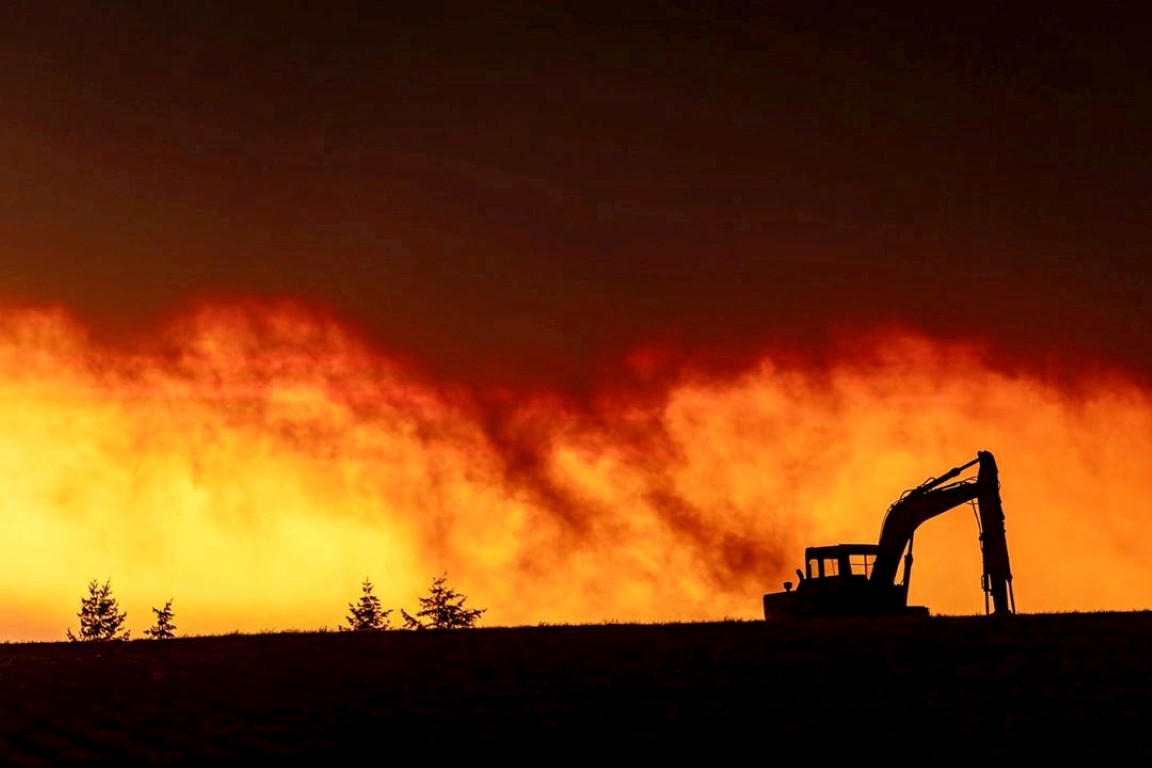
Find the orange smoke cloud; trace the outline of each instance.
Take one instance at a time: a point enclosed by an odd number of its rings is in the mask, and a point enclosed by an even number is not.
[[[780,589],[810,544],[876,540],[886,507],[904,490],[990,449],[998,458],[1017,606],[1021,612],[1146,609],[1152,602],[1147,540],[1152,527],[1142,507],[1152,449],[1152,403],[1146,390],[1122,376],[1061,383],[996,368],[977,347],[947,344],[911,334],[879,333],[820,366],[800,366],[768,354],[743,371],[705,377],[686,367],[644,397],[607,387],[588,403],[538,393],[498,397],[430,380],[319,313],[293,306],[232,305],[202,308],[132,350],[95,343],[74,318],[59,310],[9,310],[0,314],[0,515],[0,640],[62,640],[90,580],[110,579],[135,637],[153,622],[152,609],[173,597],[179,634],[340,626],[367,576],[386,607],[414,609],[435,575],[445,573],[489,625],[759,618],[761,593]],[[925,523],[917,534],[911,600],[941,614],[984,612],[977,525],[971,512],[960,509]]]

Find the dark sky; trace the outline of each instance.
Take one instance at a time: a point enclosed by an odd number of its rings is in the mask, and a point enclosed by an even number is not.
[[[571,382],[635,344],[657,343],[714,353],[819,344],[828,331],[895,320],[943,337],[989,338],[1021,359],[1097,360],[1152,371],[1148,251],[1152,236],[1152,106],[1147,39],[1134,18],[967,11],[906,16],[866,10],[822,15],[772,4],[730,3],[722,14],[701,3],[559,4],[526,10],[513,4],[416,4],[404,11],[385,3],[6,2],[0,17],[0,301],[65,303],[102,334],[128,333],[201,296],[291,296],[330,307],[379,341],[447,376],[489,379],[541,375]]]

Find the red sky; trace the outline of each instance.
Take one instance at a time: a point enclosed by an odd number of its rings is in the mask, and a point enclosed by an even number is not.
[[[742,2],[716,13],[691,3],[577,4],[575,11],[488,3],[484,12],[429,2],[401,11],[378,3],[190,3],[7,3],[0,14],[0,284],[11,387],[33,354],[71,392],[138,392],[137,368],[164,365],[157,346],[221,352],[203,340],[248,328],[188,312],[282,298],[304,306],[320,326],[335,317],[339,341],[404,364],[440,414],[459,399],[476,409],[458,417],[500,457],[501,491],[562,518],[572,513],[570,489],[543,469],[613,436],[611,450],[667,450],[672,417],[642,409],[676,402],[709,380],[728,411],[773,366],[790,366],[816,392],[826,376],[852,379],[850,407],[836,398],[810,404],[823,424],[845,408],[865,424],[865,402],[915,421],[915,398],[937,399],[952,375],[975,394],[995,379],[1006,402],[1048,401],[1050,385],[1072,404],[1050,417],[1065,430],[1087,484],[1098,440],[1143,456],[1145,378],[1152,370],[1148,244],[1152,235],[1151,93],[1143,28],[1124,18],[971,11],[904,15],[864,10],[824,16]],[[960,431],[963,398],[955,397],[914,440],[950,446],[897,468],[865,503],[867,537],[894,493],[989,448],[1013,465],[984,432]],[[906,333],[940,346],[910,361],[891,358]],[[637,407],[653,431],[596,433]],[[1103,407],[1120,433],[1084,433],[1086,412]],[[821,453],[789,441],[788,453],[811,469]],[[648,500],[670,492],[658,475],[642,474]],[[263,362],[229,360],[227,370],[264,371]],[[546,426],[567,423],[568,455]],[[274,311],[269,349],[287,344]],[[49,321],[18,313],[49,307],[63,311]],[[332,340],[305,322],[303,334],[322,346]],[[353,598],[364,573],[338,588]],[[248,385],[218,374],[228,392]],[[412,579],[433,575],[425,558]],[[899,371],[916,383],[901,393]],[[92,575],[76,573],[77,593]]]
[[[10,3],[0,32],[3,175],[0,180],[5,261],[0,297],[64,302],[104,328],[136,327],[185,300],[213,293],[286,294],[329,304],[388,343],[457,376],[495,365],[583,374],[590,356],[663,337],[685,345],[812,343],[829,327],[893,318],[948,336],[989,336],[1024,354],[1087,355],[1148,367],[1151,342],[1148,320],[1148,84],[1143,46],[1126,20],[996,14],[900,15],[865,11],[822,17],[737,3],[724,15],[676,3],[523,11],[498,3],[484,13],[434,3],[399,12],[368,3],[339,3],[320,11],[304,4],[124,3]]]

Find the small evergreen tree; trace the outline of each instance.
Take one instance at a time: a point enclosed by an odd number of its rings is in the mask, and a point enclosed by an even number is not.
[[[401,609],[406,629],[456,629],[473,627],[487,609],[473,609],[465,608],[466,597],[447,585],[447,574],[434,578],[428,596],[419,599],[421,608],[414,616]]]
[[[174,637],[176,628],[173,619],[172,599],[169,599],[162,608],[151,608],[156,616],[155,624],[143,632],[146,636],[153,639],[169,639]]]
[[[117,599],[112,596],[109,579],[102,585],[93,579],[88,586],[89,596],[81,599],[81,609],[77,615],[80,620],[80,636],[74,635],[71,629],[67,629],[67,636],[70,641],[104,641],[129,639],[129,632],[121,628],[127,617],[126,613],[120,611]]]
[[[381,602],[378,597],[373,594],[373,583],[366,577],[362,584],[362,593],[358,601],[354,603],[349,603],[349,614],[346,618],[348,627],[341,626],[339,631],[372,631],[389,629],[391,609],[382,609]]]

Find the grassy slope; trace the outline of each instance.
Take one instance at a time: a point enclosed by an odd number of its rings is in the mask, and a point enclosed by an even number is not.
[[[244,635],[103,643],[0,644],[0,764],[61,764],[83,760],[251,764],[256,757],[398,760],[410,750],[447,763],[489,754],[527,761],[629,753],[657,759],[700,755],[811,762],[817,755],[858,753],[869,761],[933,757],[1151,756],[1152,745],[1152,612],[822,621],[488,628],[444,632],[320,633]]]

